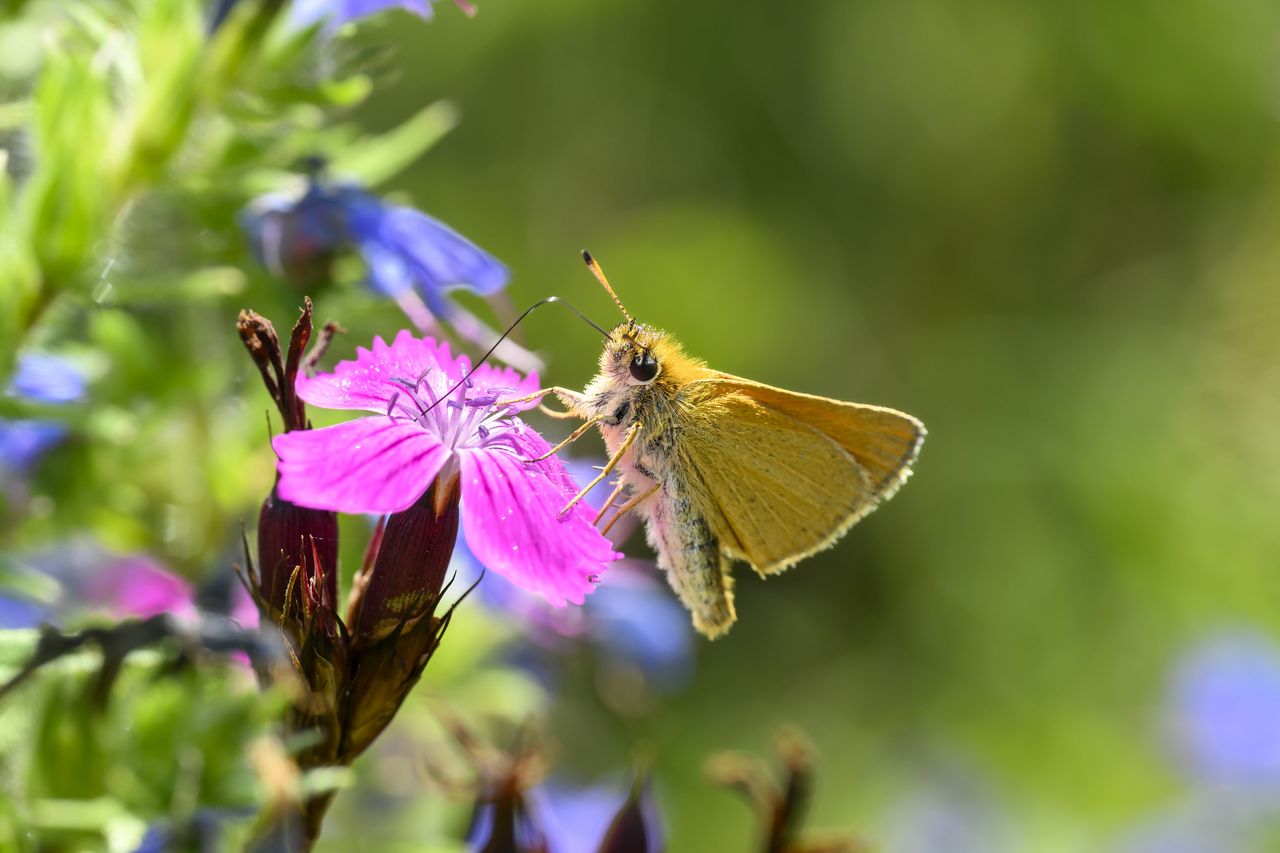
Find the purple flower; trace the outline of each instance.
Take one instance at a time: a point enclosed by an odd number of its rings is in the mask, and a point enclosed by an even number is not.
[[[37,602],[22,598],[5,595],[0,597],[0,629],[12,629],[33,628],[50,620],[51,611],[48,607]]]
[[[59,547],[23,560],[32,571],[32,581],[43,575],[57,583],[56,591],[37,602],[24,602],[20,599],[11,599],[8,608],[15,627],[25,611],[28,626],[47,621],[58,622],[91,613],[98,613],[114,619],[151,616],[161,613],[169,613],[179,618],[189,618],[197,615],[194,590],[189,582],[174,574],[150,557],[142,554],[112,555],[90,540],[74,540]]]
[[[293,27],[303,28],[325,20],[326,29],[332,30],[352,21],[389,10],[401,9],[429,21],[432,17],[434,0],[294,0],[290,14],[290,22]],[[464,0],[454,0],[468,16],[476,14],[474,6]]]
[[[503,290],[509,278],[506,267],[444,224],[413,208],[386,204],[372,195],[357,190],[348,192],[347,209],[350,232],[368,266],[370,283],[375,290],[393,298],[412,289],[417,291],[434,315],[448,317],[451,311],[443,293],[450,287],[463,286],[483,296]]]
[[[468,838],[470,849],[479,853],[513,849],[509,843],[514,840],[517,850],[548,850],[554,853],[597,853],[601,851],[633,851],[637,853],[656,853],[664,848],[662,823],[647,780],[638,782],[629,792],[615,785],[605,784],[581,788],[553,780],[529,791],[506,790],[503,797],[479,804],[474,814]]]
[[[242,216],[240,220],[260,261],[276,275],[305,283],[327,280],[331,261],[350,246],[358,249],[366,263],[369,284],[374,290],[405,305],[405,297],[414,293],[435,316],[448,318],[454,310],[445,295],[448,290],[461,287],[486,296],[504,289],[509,277],[505,266],[449,227],[412,207],[389,204],[354,184],[329,182],[313,177],[301,197],[277,193],[258,198]]]
[[[75,402],[83,398],[86,389],[84,375],[75,365],[63,358],[41,353],[30,353],[20,358],[13,378],[7,391],[8,395],[36,402],[59,404]]]
[[[586,609],[588,634],[605,656],[607,665],[628,665],[635,668],[649,681],[661,688],[672,689],[686,683],[692,672],[694,644],[688,615],[643,561],[627,560],[619,564],[604,580]]]
[[[604,784],[583,788],[575,788],[552,779],[539,789],[539,799],[547,835],[553,842],[551,849],[559,853],[597,853],[601,851],[627,850],[636,853],[656,853],[664,848],[664,834],[660,818],[647,781],[639,781],[629,795],[620,786]]]
[[[1280,790],[1280,647],[1261,634],[1241,632],[1217,636],[1192,649],[1179,663],[1172,676],[1168,701],[1169,721],[1176,748],[1195,779],[1205,783]]]
[[[1112,848],[1119,853],[1241,853],[1267,849],[1262,843],[1267,823],[1266,814],[1229,798],[1208,796],[1200,792],[1189,800],[1157,813],[1124,832]]]
[[[638,672],[648,682],[661,689],[674,689],[686,682],[692,671],[694,647],[692,631],[686,612],[654,575],[653,565],[647,560],[625,559],[613,565],[582,609],[551,608],[546,602],[495,574],[486,575],[474,594],[486,608],[502,614],[504,620],[519,626],[522,639],[531,640],[544,652],[565,655],[587,642],[599,652],[604,666]],[[479,579],[481,567],[463,538],[454,552],[452,567],[465,587]],[[566,467],[579,485],[587,485],[597,472],[586,460],[567,460]],[[530,655],[527,646],[516,650],[521,664],[541,675],[549,675],[546,656]],[[624,518],[610,534],[610,540],[618,549],[635,526]],[[598,486],[581,502],[594,511],[593,499],[603,500],[612,487],[606,483]]]
[[[272,441],[279,460],[278,494],[296,505],[359,514],[395,513],[412,507],[434,481],[442,484],[439,494],[448,495],[455,480],[460,492],[461,529],[481,564],[554,604],[582,603],[604,565],[620,557],[594,527],[590,510],[580,504],[561,518],[560,511],[577,490],[563,465],[553,457],[530,463],[550,450],[548,443],[515,415],[535,404],[497,405],[500,401],[521,396],[537,388],[537,375],[522,378],[516,371],[483,365],[472,371],[466,357],[454,358],[446,345],[402,331],[391,345],[376,337],[372,350],[358,349],[356,361],[341,362],[331,374],[297,378],[297,396],[320,408],[367,410],[378,414],[330,427],[282,434]]]
[[[890,809],[884,833],[884,848],[905,853],[927,853],[944,850],[954,853],[982,853],[986,851],[1012,849],[1005,816],[982,780],[963,766],[949,762],[923,769],[923,780]]]
[[[401,9],[426,20],[433,18],[433,5],[436,0],[294,0],[290,7],[288,22],[292,28],[301,29],[312,26],[323,21],[327,32],[331,33],[343,25],[367,16],[390,10]],[[240,0],[218,0],[210,17],[209,32],[213,33],[217,31]],[[456,5],[468,16],[475,16],[476,7],[467,0],[455,0]]]
[[[65,426],[56,422],[30,419],[12,420],[0,419],[0,485],[6,478],[6,474],[14,475],[28,472],[45,453],[63,440],[69,432]]]
[[[32,353],[20,357],[13,377],[4,395],[28,402],[57,405],[74,402],[83,398],[85,391],[85,378],[78,368],[64,359],[46,354]],[[0,485],[9,476],[28,472],[47,451],[62,441],[68,433],[67,427],[57,422],[43,419],[0,419]]]
[[[135,616],[144,618],[163,613],[184,617],[194,616],[196,612],[194,590],[188,581],[172,573],[150,558],[141,554],[121,557],[106,565],[101,571],[83,579],[79,594],[85,604],[104,611],[117,618]]]

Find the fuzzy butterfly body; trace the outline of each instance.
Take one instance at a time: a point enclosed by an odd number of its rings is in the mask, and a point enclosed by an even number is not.
[[[582,393],[551,388],[573,414],[599,427],[611,455],[602,477],[614,470],[621,472],[616,490],[601,515],[624,493],[628,498],[617,514],[634,511],[644,518],[647,536],[670,583],[692,615],[695,627],[708,638],[721,635],[734,623],[731,562],[746,561],[762,576],[776,573],[829,546],[905,482],[926,433],[919,419],[894,410],[787,391],[712,370],[689,356],[664,332],[628,321],[612,330],[600,360],[600,372]],[[607,287],[602,274],[588,256],[588,263]]]

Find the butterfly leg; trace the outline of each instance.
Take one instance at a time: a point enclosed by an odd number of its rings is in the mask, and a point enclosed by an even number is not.
[[[620,477],[615,488],[598,513],[593,522],[593,525],[598,524],[624,490],[626,486],[625,481]]]
[[[556,411],[546,406],[545,403],[540,403],[538,409],[546,416],[554,419],[563,420],[575,419],[580,416],[573,410],[562,411]]]
[[[642,423],[636,420],[628,430],[623,440],[616,451],[601,470],[600,474],[596,477],[585,487],[560,511],[559,515],[563,517],[595,487],[611,473],[635,441],[642,427]]]
[[[602,416],[595,416],[582,424],[566,438],[543,454],[534,458],[525,460],[526,463],[532,463],[542,461],[553,455],[580,437],[600,420]]]
[[[584,396],[570,389],[554,386],[545,388],[522,397],[499,401],[496,405],[501,406],[527,402],[536,399],[540,400],[538,408],[546,415],[555,419],[570,419],[580,417],[578,411],[586,401]],[[556,411],[549,408],[540,399],[553,393],[570,408],[566,411]]]
[[[576,391],[558,386],[551,386],[521,397],[502,400],[493,405],[500,407],[535,400],[539,400],[547,395],[553,393],[568,405],[577,406],[585,402],[585,397]]]
[[[633,509],[640,503],[654,494],[661,488],[662,483],[655,483],[652,487],[630,499],[619,508],[615,514],[604,527],[601,531],[601,535],[607,535],[614,525],[625,515]],[[603,516],[603,510],[600,515]]]

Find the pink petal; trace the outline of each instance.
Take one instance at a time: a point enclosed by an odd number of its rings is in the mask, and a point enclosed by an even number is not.
[[[171,572],[145,556],[124,557],[108,566],[90,581],[86,596],[91,603],[103,607],[118,617],[138,616],[144,618],[167,612],[180,616],[189,616],[195,613],[194,592],[189,582]]]
[[[403,389],[393,380],[406,380],[412,384],[427,370],[447,376],[450,384],[461,379],[466,361],[452,357],[447,342],[438,344],[430,338],[417,338],[407,330],[402,330],[389,346],[380,336],[374,339],[372,349],[357,347],[357,359],[340,362],[331,373],[309,377],[299,374],[296,383],[297,394],[306,402],[321,408],[342,409],[359,409],[384,413],[392,396],[403,393]]]
[[[381,417],[367,417],[321,429],[295,431],[276,436],[272,443],[279,458],[277,491],[281,498],[301,506],[357,514],[398,512],[411,506],[433,481],[451,453],[438,437],[412,422]]]
[[[561,520],[558,513],[577,491],[562,464],[554,458],[531,464],[522,460],[546,453],[550,445],[528,428],[512,440],[517,452],[498,446],[460,451],[462,524],[467,543],[481,563],[522,588],[540,594],[552,605],[581,604],[595,585],[593,578],[610,562],[621,557],[592,525],[593,513],[580,504]]]

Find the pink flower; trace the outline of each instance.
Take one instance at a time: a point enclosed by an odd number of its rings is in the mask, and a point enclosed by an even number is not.
[[[194,591],[188,581],[172,573],[158,563],[143,555],[136,555],[118,558],[88,579],[82,593],[85,601],[106,611],[116,618],[138,617],[145,618],[162,613],[169,613],[178,618],[193,618],[197,613]]]
[[[356,360],[340,362],[331,374],[297,378],[297,395],[310,404],[325,408],[366,410],[377,414],[323,429],[287,432],[272,440],[279,460],[278,492],[283,499],[301,506],[359,514],[400,512],[412,506],[438,477],[446,489],[457,478],[463,533],[480,563],[555,605],[581,604],[604,565],[620,557],[593,526],[591,510],[580,504],[561,518],[560,511],[576,492],[572,479],[557,458],[528,462],[551,449],[545,440],[515,415],[537,404],[494,405],[538,389],[537,377],[483,365],[471,371],[467,358],[451,356],[448,346],[402,331],[390,346],[376,337],[371,351],[359,347]]]

